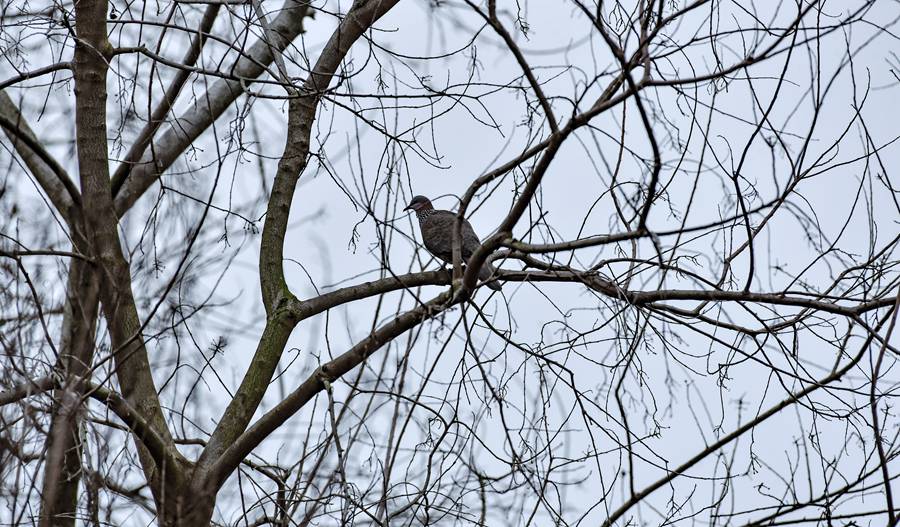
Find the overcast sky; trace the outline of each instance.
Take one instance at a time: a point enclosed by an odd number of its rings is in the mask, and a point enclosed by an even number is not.
[[[731,177],[762,111],[779,89],[766,126],[747,150],[738,185],[751,207],[771,201],[792,179],[788,157],[767,147],[773,126],[796,156],[814,121],[813,88],[824,95],[803,167],[823,166],[798,185],[798,193],[757,239],[753,292],[776,292],[788,287],[799,273],[804,284],[828,284],[841,270],[899,234],[896,199],[870,176],[896,165],[898,39],[894,36],[900,3],[881,1],[860,22],[795,51],[780,83],[787,53],[752,68],[752,92],[740,73],[727,85],[686,86],[684,95],[666,87],[644,93],[662,153],[665,199],[650,214],[649,228],[660,232],[709,222],[738,213]],[[384,243],[391,271],[398,274],[439,267],[419,247],[421,237],[413,218],[400,210],[412,194],[427,194],[439,208],[453,209],[473,179],[514,156],[548,129],[528,129],[526,99],[513,89],[496,89],[521,75],[518,65],[495,37],[468,8],[451,2],[404,1],[377,24],[376,44],[404,57],[448,57],[399,62],[365,43],[356,44],[347,67],[357,74],[339,92],[376,93],[379,74],[387,93],[423,95],[419,82],[434,89],[485,95],[480,100],[441,98],[432,108],[418,98],[337,100],[366,109],[365,117],[418,144],[404,149],[342,108],[328,102],[318,115],[312,144],[327,164],[310,162],[295,195],[284,256],[288,284],[301,299],[336,286],[379,278]],[[799,386],[772,374],[772,367],[739,356],[689,327],[669,327],[671,348],[665,351],[658,335],[647,334],[636,354],[643,376],[629,375],[627,408],[638,436],[658,434],[636,448],[640,458],[635,480],[639,487],[659,477],[666,460],[671,467]],[[635,325],[635,310],[617,316],[617,305],[574,284],[506,284],[501,296],[480,288],[475,299],[511,339],[567,365],[598,420],[622,441],[609,367],[629,342],[619,327]],[[624,231],[607,191],[621,133],[627,147],[620,170],[625,181],[644,181],[650,149],[634,103],[612,108],[564,146],[550,168],[538,197],[545,225],[529,231],[531,217],[527,213],[513,235],[537,242]],[[261,221],[251,228],[239,218],[213,211],[203,235],[216,241],[202,258],[218,262],[194,276],[215,302],[232,302],[208,312],[189,327],[201,350],[224,335],[229,345],[212,361],[223,383],[210,374],[196,392],[198,426],[208,432],[242,377],[264,323],[256,264]],[[620,452],[611,436],[587,435],[570,390],[552,375],[541,378],[538,362],[493,336],[481,325],[470,335],[492,376],[508,382],[506,394],[523,413],[509,412],[507,427],[546,413],[550,429],[565,428],[548,446],[562,457],[577,457],[592,447],[608,452],[599,462],[576,462],[571,479],[584,482],[566,491],[566,520],[595,524],[605,518],[605,505],[587,511],[610,486],[609,508],[625,499]],[[242,97],[225,118],[164,179],[166,184],[205,199],[217,170],[221,176],[213,204],[259,220],[265,208],[241,208],[262,193],[271,183],[283,145],[286,105],[282,100]],[[529,34],[514,33],[562,121],[572,116],[572,100],[594,81],[578,109],[584,111],[607,85],[615,63],[606,46],[572,4],[540,1],[519,4]],[[838,459],[841,469],[853,474],[864,460],[843,420],[828,421],[803,409],[783,413],[765,424],[751,437],[739,440],[733,472],[759,471],[735,481],[740,510],[772,504],[761,484],[779,496],[784,484],[774,474],[789,472],[801,456],[794,441],[816,429],[824,438],[815,457]],[[279,401],[280,389],[291,390],[325,358],[341,353],[371,330],[378,299],[370,299],[299,325],[282,360],[286,373],[276,381],[261,410]],[[443,342],[450,342],[425,393],[438,399],[447,396],[445,382],[458,381],[467,352],[456,309],[425,327],[409,358],[412,371],[409,390],[417,390]],[[698,76],[740,61],[759,34],[734,32],[714,45],[702,41],[660,63],[668,78]],[[57,142],[51,150],[75,173],[70,140],[72,136],[71,91],[47,90],[47,110],[39,116],[40,96],[26,106],[40,136]],[[789,371],[798,364],[819,377],[834,365],[835,355],[824,330],[799,334],[794,357],[761,338],[766,360]],[[136,259],[150,258],[154,239],[160,248],[183,247],[184,223],[155,232],[145,228],[158,192],[153,188],[125,220],[126,239]],[[722,251],[743,240],[741,227],[681,243],[679,264],[714,281],[719,277]],[[460,419],[470,419],[484,443],[505,450],[499,412],[485,413],[477,382],[470,382],[465,393],[453,393]],[[509,209],[521,171],[508,175],[491,195],[478,195],[470,221],[482,238],[493,231]],[[313,409],[311,405],[256,450],[261,457],[294,462]],[[335,18],[320,12],[294,46],[314,56],[335,26]],[[708,505],[717,484],[698,479],[677,483],[673,494],[694,509]],[[222,157],[236,110],[253,114],[241,136],[253,155]],[[677,43],[709,30],[708,8],[693,12],[667,33]],[[698,287],[674,273],[645,272],[629,285],[633,289]],[[755,26],[751,16],[737,5],[724,2],[714,23],[721,31]],[[585,268],[632,251],[626,244],[579,251],[571,265]],[[777,32],[797,12],[794,6],[760,2],[757,15]],[[176,344],[165,338],[154,356],[159,383],[173,371]],[[17,184],[17,197],[35,211],[35,228],[49,216],[32,188]],[[117,125],[118,93],[131,79],[110,76],[111,129]],[[399,363],[407,336],[398,345],[380,350],[369,361]],[[713,456],[690,473],[706,478],[722,475],[721,461]],[[215,29],[226,35],[250,10],[238,5]],[[503,471],[502,465],[476,444],[471,449],[483,470]],[[855,2],[826,2],[825,13],[837,21],[857,6]],[[880,148],[880,161],[856,161],[866,146],[866,132]],[[720,338],[759,358],[756,348],[723,329]],[[187,217],[196,220],[199,205],[170,195],[162,207],[194,207]],[[826,237],[807,240],[801,222],[817,220]],[[380,307],[379,323],[396,314],[398,292]],[[733,323],[753,323],[750,313],[730,305],[726,310]],[[749,262],[744,256],[735,262],[736,289],[743,286]],[[222,517],[234,520],[240,501],[220,499]],[[166,398],[182,398],[191,377],[186,372]],[[48,46],[35,46],[31,68],[46,64]],[[165,284],[177,266],[172,263],[145,284]],[[290,74],[303,78],[296,48],[288,54]],[[116,45],[134,45],[135,34],[114,29]],[[653,495],[650,504],[665,511],[671,490]],[[642,241],[635,247],[639,258],[654,258],[652,243]],[[184,46],[173,39],[160,53],[178,58]],[[822,404],[845,409],[855,403],[822,395]],[[809,468],[816,490],[829,468]],[[627,267],[616,263],[600,270],[613,279]],[[203,93],[204,80],[195,80],[183,97]],[[550,393],[546,410],[533,406],[538,393]],[[374,196],[375,219],[359,205]],[[154,42],[159,30],[146,28],[141,42]],[[346,10],[348,2],[328,2],[325,10]],[[443,288],[426,287],[420,298],[429,299]],[[184,5],[191,21],[199,20],[199,9]],[[191,352],[186,361],[201,367],[204,358]],[[415,447],[423,437],[412,433],[406,446]],[[590,337],[564,344],[579,332],[590,332]],[[261,92],[281,96],[280,87],[267,86]],[[668,251],[675,237],[662,237],[660,243]],[[147,107],[143,90],[137,97],[139,109]],[[662,521],[645,508],[650,525]],[[720,317],[719,306],[710,306],[709,317]],[[887,430],[895,431],[896,417],[889,416]],[[200,169],[192,175],[177,175],[184,168]],[[663,428],[656,429],[647,412],[654,414]],[[860,370],[846,383],[863,382]],[[821,87],[812,73],[819,62]],[[408,130],[438,114],[431,124]],[[221,496],[235,497],[233,484]],[[13,75],[4,64],[0,79]],[[874,506],[850,503],[847,510]],[[187,425],[187,435],[203,434]]]

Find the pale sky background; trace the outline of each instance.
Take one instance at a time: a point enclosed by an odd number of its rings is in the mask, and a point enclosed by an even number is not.
[[[378,219],[392,224],[389,264],[396,274],[422,269],[412,254],[420,238],[417,225],[401,209],[412,193],[429,195],[439,208],[453,208],[473,179],[517,154],[528,139],[524,98],[506,89],[483,98],[490,116],[475,102],[453,109],[418,132],[421,146],[440,161],[427,162],[414,152],[385,147],[385,138],[330,104],[318,114],[313,143],[330,157],[333,176],[311,161],[296,191],[285,249],[285,269],[291,289],[302,299],[334,287],[378,278],[379,239],[373,219],[351,202],[375,191]],[[707,338],[679,326],[679,355],[662,354],[655,336],[638,354],[644,378],[629,377],[631,424],[639,435],[654,432],[643,411],[656,406],[663,431],[636,450],[645,460],[675,466],[713,440],[715,424],[726,434],[757,411],[785,397],[785,389],[768,367],[742,360],[722,379],[714,372],[721,362],[738,359]],[[867,165],[851,161],[861,154],[861,128],[855,124],[823,164],[835,168],[801,183],[802,197],[777,216],[757,241],[757,275],[751,290],[770,293],[785,288],[831,242],[857,260],[899,233],[896,201],[881,187],[859,186]],[[225,387],[209,374],[194,396],[197,425],[209,432],[247,367],[264,322],[256,270],[259,236],[239,218],[212,211],[204,230],[205,239],[229,238],[198,258],[215,262],[195,277],[214,302],[233,301],[231,307],[215,308],[192,323],[190,337],[202,351],[224,334],[228,345],[212,362]],[[602,327],[615,312],[575,284],[506,284],[501,298],[482,288],[475,298],[517,342],[549,347],[543,351],[574,371],[577,386],[612,416],[619,414],[609,392],[610,370],[594,364],[616,360],[615,324],[595,332],[588,344],[555,347],[570,332]],[[897,137],[897,27],[900,3],[881,1],[853,29],[823,38],[818,55],[826,80],[845,57],[846,40],[855,51],[852,68],[844,68],[827,93],[804,167],[828,150],[854,116],[854,99],[865,102],[861,114],[874,143],[883,146]],[[516,37],[550,96],[571,98],[612,62],[605,45],[570,4],[535,0],[521,6],[530,34]],[[576,238],[592,202],[608,189],[622,105],[594,120],[597,144],[584,132],[565,145],[547,173],[539,198],[557,240]],[[812,419],[804,409],[786,411],[762,425],[751,438],[757,473],[736,482],[739,510],[772,504],[755,486],[766,485],[779,495],[783,485],[773,474],[787,472],[799,455],[794,441],[817,428],[824,438],[817,457],[840,460],[842,470],[855,474],[862,460],[841,420]],[[402,55],[437,56],[466,46],[482,23],[458,4],[404,1],[377,24],[376,43]],[[653,111],[663,157],[663,182],[668,182],[681,151],[688,149],[687,159],[667,191],[672,210],[660,202],[648,223],[657,232],[678,228],[692,187],[703,139],[688,111],[693,102],[666,88],[643,94]],[[279,401],[281,390],[293,390],[318,364],[314,358],[340,354],[370,331],[376,298],[332,311],[324,339],[324,316],[299,324],[281,361],[286,371],[272,386],[261,410]],[[244,142],[264,157],[225,157],[214,206],[239,208],[262,191],[256,163],[261,163],[269,189],[283,145],[286,105],[276,100],[253,100],[257,131],[244,128]],[[473,49],[477,51],[476,82],[503,84],[518,76],[521,70],[486,29],[464,53],[443,59],[383,65],[388,92],[415,93],[416,75],[436,89],[467,82]],[[698,121],[705,126],[711,99],[722,112],[713,114],[708,144],[726,171],[735,165],[759,115],[745,83],[735,81],[717,91],[704,85],[690,94],[699,98]],[[492,374],[510,380],[507,396],[526,411],[525,418],[510,410],[508,425],[533,417],[532,397],[541,386],[536,361],[502,345],[481,327],[472,337],[483,356],[498,356],[488,367]],[[796,154],[811,123],[809,49],[798,49],[770,118]],[[597,433],[597,449],[615,452],[601,457],[602,477],[593,461],[576,464],[574,478],[585,482],[565,490],[566,521],[594,525],[606,518],[604,505],[588,511],[622,467],[612,439]],[[409,390],[415,390],[443,340],[452,339],[427,395],[443,397],[442,381],[458,380],[465,349],[459,334],[449,337],[460,310],[445,315],[446,328],[420,340],[409,357],[412,369]],[[697,225],[735,214],[733,191],[711,152],[707,151],[687,225]],[[558,456],[578,456],[591,446],[568,388],[554,384],[548,412],[552,427],[569,429],[549,443]],[[772,199],[791,177],[785,155],[772,155],[758,138],[740,174],[761,193],[748,197],[752,206]],[[164,182],[205,199],[216,166],[183,177],[174,172],[213,163],[218,156],[211,133],[196,144],[203,149],[181,160]],[[65,140],[72,138],[71,91],[51,90],[43,116],[30,107],[29,117],[42,138]],[[255,453],[267,459],[294,463],[312,411],[310,406],[270,437]],[[488,200],[481,196],[471,222],[483,238],[493,230],[511,205],[513,182],[507,178]],[[176,344],[184,346],[181,359],[202,368],[203,360],[190,343],[166,339],[152,348],[158,386],[173,372]],[[685,245],[681,250],[702,255],[685,266],[715,280],[720,263],[712,258],[731,240],[721,234]],[[818,377],[834,364],[834,351],[810,332],[801,336],[797,360]],[[667,73],[706,74],[716,66],[709,44],[693,46],[688,57],[673,56]],[[366,44],[357,44],[352,54],[354,90],[372,94],[377,72]],[[767,106],[785,59],[784,54],[752,69],[756,96]],[[154,238],[159,249],[183,248],[184,224],[172,230],[146,231],[135,259],[149,261]],[[428,118],[431,108],[370,111],[371,118],[401,131]],[[594,208],[580,235],[620,232],[608,194]],[[125,220],[127,244],[136,248],[159,187],[152,188]],[[675,500],[688,500],[687,512],[710,504],[710,482],[686,479],[675,485]],[[334,18],[319,13],[296,44],[316,53],[335,26]],[[634,104],[628,103],[625,133],[627,146],[645,157],[650,150]],[[478,437],[498,450],[504,450],[499,412],[478,416]],[[32,189],[16,182],[16,193],[34,212],[35,225],[21,222],[24,233],[48,220]],[[219,495],[220,520],[235,521],[241,509],[233,481]],[[830,284],[836,254],[805,271],[803,281]],[[817,218],[828,239],[807,240],[791,212]],[[674,32],[677,39],[704,30],[708,9],[690,14]],[[740,37],[734,34],[714,49],[725,65],[743,57]],[[574,266],[589,267],[601,259],[621,256],[610,247],[579,251]],[[723,3],[720,30],[752,23],[736,5]],[[370,363],[398,363],[408,334],[395,346],[375,352]],[[460,420],[482,411],[482,402],[471,392],[459,398]],[[110,129],[116,127],[117,91],[131,79],[110,77]],[[749,436],[738,441],[734,473],[748,471]],[[689,472],[697,476],[721,475],[721,461],[712,456]],[[637,488],[658,478],[662,472],[643,461],[636,472]],[[184,370],[165,401],[182,398],[193,378]],[[621,173],[632,181],[642,178],[640,165],[626,155]],[[216,123],[220,149],[225,149],[233,112]],[[625,477],[617,479],[607,504],[611,510],[623,501]],[[880,158],[889,172],[899,159],[896,144],[882,149]],[[158,289],[171,279],[172,263],[144,284]],[[824,9],[838,20],[850,9],[850,2],[829,2]],[[378,322],[390,320],[400,293],[388,295]],[[75,164],[66,144],[51,149],[74,174]],[[787,369],[793,359],[768,346],[768,359]],[[484,470],[503,471],[502,465],[485,453],[476,459]],[[665,511],[670,488],[654,493],[648,503]],[[658,289],[658,274],[632,283],[631,289]],[[554,112],[565,121],[573,110],[567,101],[554,100]],[[192,93],[202,94],[203,80],[195,81],[182,93],[180,109]],[[160,50],[165,57],[180,58],[184,48],[174,43]],[[746,277],[747,259],[741,256],[734,266],[740,285]],[[849,403],[823,393],[813,398],[837,408]],[[794,16],[794,8],[782,4],[774,27]],[[582,104],[582,110],[607,86],[605,75]],[[669,273],[663,288],[694,287]],[[726,310],[739,323],[753,320],[732,304]],[[775,2],[758,2],[761,18],[772,17]],[[811,468],[815,490],[821,490],[823,466]],[[646,507],[640,519],[657,526],[662,520]],[[660,109],[679,136],[665,135]],[[640,242],[639,256],[653,257],[652,245]],[[862,502],[847,504],[845,511],[877,508]],[[183,207],[189,202],[172,197],[163,208]],[[152,43],[158,31],[148,27],[141,42]],[[420,297],[430,299],[443,288],[427,287]],[[495,121],[497,128],[475,123],[472,116]],[[227,34],[225,12],[214,30]],[[215,272],[233,257],[235,263],[221,276]],[[250,8],[232,7],[233,16],[246,16]],[[46,64],[34,50],[31,68]],[[265,209],[238,211],[258,219]],[[415,447],[423,438],[411,433],[407,446]],[[608,420],[603,424],[621,436],[621,427]],[[184,422],[187,437],[203,435]],[[359,98],[361,107],[378,105],[377,100]],[[524,235],[527,213],[513,234]],[[185,5],[195,25],[200,11]],[[328,3],[328,9],[346,9],[349,3]],[[420,251],[426,269],[438,266]],[[897,419],[891,415],[887,430],[895,434]],[[59,231],[47,243],[65,244]],[[268,86],[263,92],[280,96],[284,91]],[[897,382],[895,372],[889,372],[884,386]],[[436,109],[447,110],[453,101],[441,100]],[[479,94],[491,88],[475,85],[470,90]],[[451,409],[432,402],[448,418]],[[605,268],[605,277],[625,268]],[[321,400],[314,419],[323,420]],[[4,64],[0,79],[13,74]],[[550,524],[545,513],[536,523]],[[179,302],[177,289],[168,302]]]

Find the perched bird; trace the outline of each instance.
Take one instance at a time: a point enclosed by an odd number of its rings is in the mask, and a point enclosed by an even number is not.
[[[451,211],[434,209],[429,199],[420,195],[413,197],[409,204],[404,210],[414,210],[418,218],[424,244],[427,250],[437,258],[449,264],[453,264],[453,232],[457,215]],[[466,263],[481,244],[471,225],[467,220],[463,219],[461,227],[461,239],[460,250],[462,263]],[[479,280],[488,280],[496,270],[489,262],[485,262],[479,272]],[[489,288],[499,291],[501,287],[500,283],[496,281],[485,283]]]

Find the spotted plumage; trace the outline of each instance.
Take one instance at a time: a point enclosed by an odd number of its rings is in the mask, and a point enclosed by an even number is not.
[[[423,241],[426,248],[432,255],[445,262],[451,264],[453,260],[452,251],[453,230],[457,215],[451,211],[434,209],[430,201],[426,197],[418,195],[414,197],[404,210],[414,210],[418,219]],[[460,248],[461,255],[463,262],[467,262],[481,244],[471,225],[467,220],[463,220],[461,227],[462,242]],[[479,271],[479,280],[485,280],[490,279],[496,270],[491,264],[486,262]],[[490,281],[485,284],[493,290],[501,290],[501,285],[496,281]]]

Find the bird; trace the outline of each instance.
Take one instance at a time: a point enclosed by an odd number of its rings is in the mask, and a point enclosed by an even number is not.
[[[446,210],[435,209],[429,199],[421,195],[415,195],[403,211],[411,210],[416,213],[425,247],[432,255],[449,264],[453,264],[453,231],[457,217],[456,213]],[[461,226],[461,239],[460,252],[463,263],[467,262],[481,244],[471,225],[467,220],[463,219]],[[497,271],[491,263],[486,261],[479,271],[479,279],[483,281],[489,279]],[[487,287],[497,291],[503,289],[498,281],[491,281],[486,283]]]

